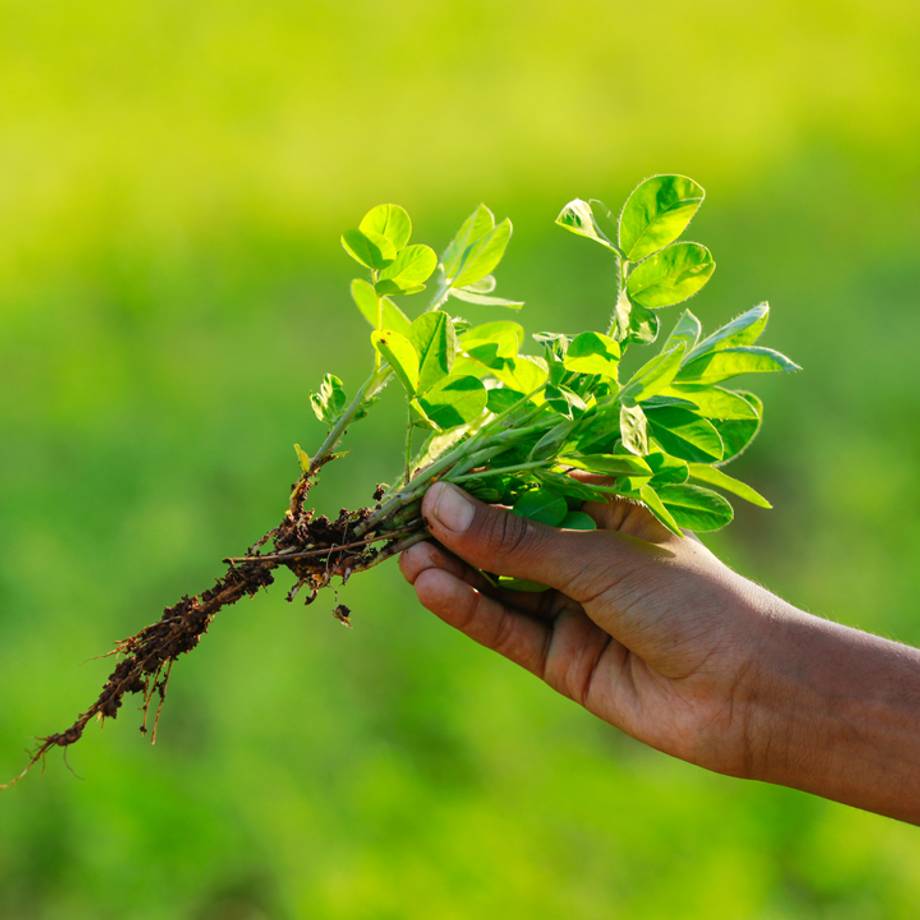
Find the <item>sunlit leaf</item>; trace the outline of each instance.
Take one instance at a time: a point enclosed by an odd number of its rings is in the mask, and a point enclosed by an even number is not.
[[[390,365],[400,381],[410,395],[414,395],[418,389],[419,379],[419,356],[412,342],[406,337],[392,330],[383,329],[372,332],[371,341],[375,348]]]
[[[444,311],[432,311],[417,317],[411,324],[409,338],[418,356],[418,375],[417,388],[419,393],[424,393],[432,386],[451,371],[456,345],[456,338],[449,316]]]
[[[295,443],[293,446],[302,472],[307,473],[311,470],[311,461],[309,456],[299,443]]]
[[[801,370],[799,366],[778,351],[760,346],[735,346],[724,349],[706,352],[685,364],[675,379],[676,383],[715,384],[744,374],[755,373],[794,372]]]
[[[565,369],[575,373],[599,375],[616,378],[620,355],[620,346],[614,339],[601,333],[588,331],[575,336],[569,343],[563,361]]]
[[[425,283],[434,271],[437,264],[437,255],[429,246],[422,244],[412,244],[400,250],[393,261],[379,273],[376,289],[380,293],[386,294],[413,293],[424,289]]]
[[[706,352],[737,346],[751,345],[756,342],[766,327],[769,317],[769,305],[764,301],[734,319],[701,341],[688,355],[688,362]]]
[[[627,200],[620,215],[619,226],[619,245],[628,260],[636,262],[661,249],[678,238],[695,215],[702,203],[705,193],[701,186],[687,177],[679,175],[657,175],[645,180],[636,187]]]
[[[637,265],[629,276],[627,283],[627,292],[632,302],[648,309],[659,309],[677,304],[696,294],[708,281],[715,269],[715,262],[708,248],[698,243],[683,242],[671,245]]]
[[[768,500],[749,485],[727,474],[718,468],[703,464],[689,464],[689,470],[690,478],[695,481],[707,483],[739,497],[761,508],[769,509],[773,507]]]
[[[658,495],[673,518],[680,526],[689,530],[700,532],[717,530],[731,522],[734,516],[732,507],[728,501],[716,493],[704,488],[688,484],[681,485],[664,485],[657,488]]]
[[[442,254],[441,261],[447,279],[454,279],[461,267],[467,252],[472,245],[481,239],[495,227],[495,219],[490,209],[481,203],[465,220]],[[483,276],[475,280],[482,280]]]
[[[474,377],[450,375],[440,380],[419,397],[419,402],[426,416],[442,430],[470,423],[479,418],[486,406],[487,392],[481,381]]]
[[[569,466],[589,472],[614,478],[622,476],[651,476],[652,470],[646,460],[639,456],[632,454],[602,454],[596,453],[559,456],[558,463],[563,466]]]
[[[717,428],[724,445],[724,453],[720,465],[727,463],[737,457],[745,451],[755,438],[761,427],[763,414],[763,403],[755,394],[742,391],[736,391],[737,395],[745,400],[753,410],[755,414],[755,418],[733,419],[711,419],[712,423]]]
[[[503,257],[512,233],[512,223],[507,217],[470,246],[464,255],[458,272],[451,286],[463,288],[490,274],[497,266]]]
[[[361,313],[373,328],[388,328],[407,336],[410,326],[410,321],[403,311],[389,298],[378,294],[375,290],[373,285],[362,279],[354,279],[351,283],[351,296]]]
[[[669,530],[679,536],[683,536],[680,526],[662,501],[654,487],[646,483],[640,485],[638,489],[638,497],[646,507],[659,522]]]
[[[688,308],[682,314],[662,346],[662,350],[665,351],[679,344],[683,344],[685,348],[685,354],[689,354],[696,346],[701,333],[701,324],[699,320]]]
[[[496,414],[506,411],[521,403],[525,396],[525,394],[508,387],[494,387],[487,390],[487,408],[492,412]]]
[[[336,422],[347,404],[347,397],[341,379],[330,373],[326,373],[317,392],[310,394],[309,400],[312,410],[319,421],[331,426]]]
[[[648,454],[648,433],[647,420],[644,412],[640,406],[623,406],[620,410],[620,437],[626,450],[638,455]]]
[[[496,366],[501,367],[509,360],[516,357],[524,340],[524,329],[520,324],[512,321],[496,321],[478,325],[470,328],[459,337],[460,346],[468,354],[490,367]]]
[[[657,488],[660,484],[671,483],[683,483],[689,478],[689,466],[687,462],[660,451],[651,451],[645,459],[653,474],[651,484]]]
[[[739,420],[752,420],[758,417],[756,408],[738,392],[717,386],[695,385],[676,385],[667,389],[664,393],[690,402],[698,414],[710,419]]]
[[[469,288],[451,288],[450,292],[450,296],[465,302],[481,306],[491,306],[514,310],[520,310],[525,306],[523,301],[511,300],[487,294],[482,294],[474,291]]]
[[[678,372],[685,350],[685,345],[681,343],[659,353],[638,369],[622,390],[622,397],[625,401],[640,402],[649,398],[667,388]]]
[[[365,214],[357,228],[371,240],[379,245],[381,240],[386,242],[392,249],[392,257],[407,245],[412,233],[412,224],[408,213],[400,206],[393,204],[383,204],[374,207]]]
[[[528,394],[536,390],[547,382],[548,374],[548,367],[544,359],[526,355],[518,355],[505,366],[495,370],[495,376],[508,386]],[[539,395],[534,399],[539,402],[543,399]]]
[[[376,270],[383,269],[395,258],[396,252],[392,245],[382,238],[372,240],[359,229],[353,228],[342,234],[341,243],[346,252],[356,261],[367,268]]]
[[[612,251],[617,252],[615,244],[604,232],[598,220],[590,203],[581,199],[574,199],[565,205],[557,217],[555,223],[575,234],[592,240]]]
[[[724,447],[719,433],[710,420],[702,418],[687,410],[679,407],[664,407],[647,411],[649,433],[669,455],[685,460],[696,462],[714,462],[723,459]]]

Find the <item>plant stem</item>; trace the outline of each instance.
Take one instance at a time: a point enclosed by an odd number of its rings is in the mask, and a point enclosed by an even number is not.
[[[336,448],[347,427],[361,408],[367,394],[375,389],[386,380],[391,372],[389,368],[381,368],[374,371],[357,390],[352,400],[336,421],[321,444],[311,461],[308,475],[314,474],[332,454]]]
[[[478,472],[471,472],[458,475],[448,475],[443,478],[454,483],[459,483],[475,479],[541,468],[551,465],[552,461],[544,460],[542,461],[535,461],[507,466],[488,469]]]

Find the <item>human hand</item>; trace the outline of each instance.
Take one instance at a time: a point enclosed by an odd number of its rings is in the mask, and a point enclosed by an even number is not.
[[[438,483],[424,497],[422,512],[435,542],[417,544],[402,554],[400,566],[422,604],[449,624],[524,667],[596,715],[657,749],[719,772],[785,784],[920,824],[920,651],[806,614],[728,568],[696,539],[676,537],[660,526],[643,508],[623,501],[584,505],[600,527],[594,531],[566,531],[548,527],[478,501],[450,484]],[[542,582],[555,589],[542,594],[495,589],[479,570]]]
[[[596,715],[658,749],[721,772],[748,775],[752,767],[753,699],[757,692],[758,661],[776,599],[729,569],[698,541],[670,535],[640,506],[621,501],[584,506],[600,527],[595,531],[565,531],[548,527],[477,501],[450,484],[437,484],[426,494],[422,512],[437,542],[417,544],[402,555],[401,568],[424,606],[474,639],[518,663]],[[555,589],[542,594],[494,589],[477,569],[543,582]]]

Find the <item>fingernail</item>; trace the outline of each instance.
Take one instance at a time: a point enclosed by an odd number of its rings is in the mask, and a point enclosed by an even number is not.
[[[443,527],[456,533],[465,532],[471,524],[475,510],[473,505],[462,491],[449,483],[438,483],[430,488],[428,495],[433,498],[432,514]]]

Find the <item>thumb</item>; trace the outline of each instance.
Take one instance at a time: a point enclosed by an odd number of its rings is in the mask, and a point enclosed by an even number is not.
[[[605,591],[611,580],[611,563],[615,564],[616,536],[604,531],[564,531],[532,521],[504,509],[482,503],[452,484],[440,482],[433,485],[422,500],[422,515],[432,535],[442,544],[470,564],[484,570],[540,582],[557,589],[580,603]]]

